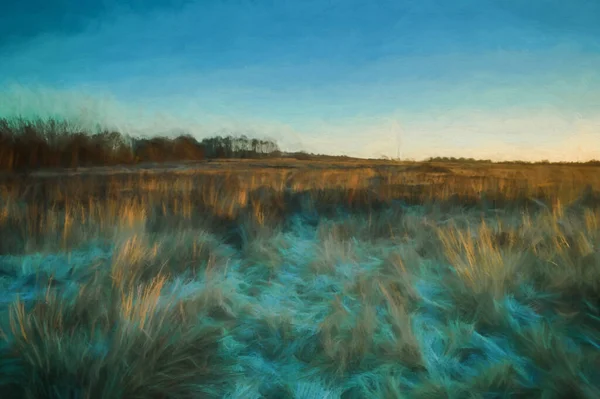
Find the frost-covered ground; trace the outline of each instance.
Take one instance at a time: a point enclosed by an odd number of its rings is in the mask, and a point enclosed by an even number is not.
[[[229,245],[209,229],[187,229],[157,233],[131,232],[109,241],[92,240],[71,252],[0,256],[0,278],[5,339],[0,356],[0,391],[14,398],[190,398],[198,397],[253,398],[600,398],[600,266],[599,261],[600,213],[589,210],[576,214],[487,214],[457,209],[449,213],[433,207],[395,205],[376,214],[346,214],[314,222],[298,215],[269,230],[250,227],[241,247]]]

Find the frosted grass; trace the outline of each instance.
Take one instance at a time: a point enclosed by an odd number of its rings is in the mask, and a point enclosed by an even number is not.
[[[561,397],[561,392],[573,392],[580,397],[600,396],[600,380],[592,367],[576,369],[572,377],[579,378],[571,384],[586,386],[578,391],[547,388],[555,370],[540,370],[541,360],[532,358],[515,339],[523,335],[539,333],[557,321],[556,314],[546,315],[533,309],[530,303],[545,299],[545,294],[526,284],[491,301],[494,305],[487,309],[498,321],[495,326],[457,317],[460,305],[444,279],[451,275],[435,272],[449,268],[441,259],[416,256],[407,268],[413,292],[401,292],[401,276],[386,269],[387,259],[403,245],[416,245],[414,239],[401,244],[395,239],[373,241],[369,237],[323,240],[317,231],[329,222],[322,220],[319,226],[308,225],[299,217],[291,219],[287,229],[266,240],[277,240],[276,254],[268,258],[244,258],[244,250],[220,247],[227,260],[193,277],[173,276],[164,285],[158,307],[167,307],[174,301],[203,301],[211,303],[221,310],[212,323],[225,326],[220,342],[221,355],[231,362],[230,371],[234,376],[226,381],[220,396],[231,399],[268,398],[308,398],[473,397],[499,398],[510,397]],[[45,295],[49,280],[37,281],[32,276],[44,274],[62,283],[72,295],[88,276],[90,268],[108,268],[118,248],[89,244],[85,250],[63,253],[0,257],[5,283],[1,304],[4,308],[17,297],[28,303]],[[557,328],[552,332],[565,347],[565,355],[556,355],[555,360],[582,359],[586,352],[599,350],[597,337],[588,332]],[[415,208],[406,213],[404,221],[422,218],[426,210]],[[539,356],[553,356],[553,348],[538,342],[548,352]],[[483,383],[486,373],[497,373]],[[344,357],[345,350],[357,359]],[[356,219],[364,227],[366,220]]]

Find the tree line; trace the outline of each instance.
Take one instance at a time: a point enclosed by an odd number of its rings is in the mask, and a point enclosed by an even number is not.
[[[335,156],[302,152],[282,153],[276,142],[244,136],[220,135],[203,139],[199,141],[191,135],[183,134],[173,138],[165,137],[139,138],[100,128],[91,131],[64,120],[48,119],[0,118],[0,171],[25,171],[46,168],[67,168],[99,166],[130,165],[134,164],[187,161],[197,161],[224,158],[254,158],[285,157],[308,161],[313,160],[349,160],[354,159],[346,156]],[[549,164],[549,161],[534,162],[516,161],[494,162],[488,159],[459,158],[451,157],[431,157],[425,162],[492,163],[523,164]],[[599,159],[586,162],[551,162],[554,164],[599,166]]]
[[[542,164],[547,165],[551,164],[556,165],[599,166],[600,164],[600,160],[595,159],[583,162],[575,161],[551,161],[547,160],[535,161],[524,161],[520,160],[506,161],[493,161],[489,159],[479,159],[459,157],[461,158],[453,157],[431,157],[426,160],[426,162],[453,163],[478,163],[501,164],[508,164],[531,165]]]
[[[93,132],[80,128],[67,121],[52,119],[26,120],[22,118],[0,118],[0,170],[13,171],[49,168],[126,165],[151,162],[194,161],[219,158],[257,158],[279,156],[280,152],[278,145],[272,141],[243,136],[235,137],[231,135],[206,138],[200,141],[186,133],[173,138],[167,137],[138,138],[99,128]]]

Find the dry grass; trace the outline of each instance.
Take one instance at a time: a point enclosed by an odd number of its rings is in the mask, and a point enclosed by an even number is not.
[[[33,174],[23,181],[5,176],[0,185],[0,328],[0,392],[7,398],[185,398],[212,397],[241,398],[600,398],[600,174],[596,166],[514,165],[365,162],[303,162],[288,160],[248,160],[236,162],[213,162],[200,167],[119,171],[96,170]]]

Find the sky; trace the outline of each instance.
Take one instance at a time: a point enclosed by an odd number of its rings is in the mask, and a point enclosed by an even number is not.
[[[170,135],[183,130],[201,138],[225,132],[275,139],[283,149],[366,157],[397,157],[420,160],[434,155],[499,159],[586,161],[600,156],[600,0],[251,0],[207,1],[23,0],[19,2],[0,2],[0,116],[53,117],[69,118],[83,124],[100,125],[136,135]]]

